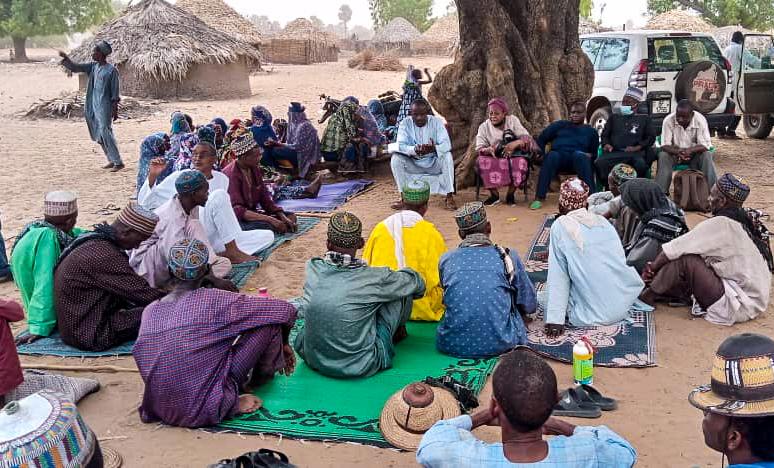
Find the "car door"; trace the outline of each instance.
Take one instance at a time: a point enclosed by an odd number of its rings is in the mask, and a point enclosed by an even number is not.
[[[741,75],[737,85],[737,91],[739,107],[746,114],[769,114],[774,113],[774,38],[768,35],[758,34],[749,34],[745,36],[742,49],[741,70]]]

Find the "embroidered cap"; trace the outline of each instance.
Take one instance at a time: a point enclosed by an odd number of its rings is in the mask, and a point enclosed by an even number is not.
[[[116,219],[123,224],[144,235],[151,236],[154,232],[155,228],[159,221],[159,217],[153,212],[137,204],[130,204],[123,209]]]
[[[250,152],[254,148],[258,147],[258,145],[250,131],[245,132],[240,134],[234,138],[230,144],[230,148],[234,154],[237,158],[241,157]]]
[[[469,231],[487,223],[487,217],[485,207],[483,203],[479,201],[475,202],[467,203],[455,213],[455,220],[460,230],[465,231]]]
[[[411,180],[403,187],[402,194],[403,202],[410,205],[422,205],[428,202],[430,195],[430,186],[426,181],[419,179]]]
[[[750,187],[745,180],[730,173],[726,173],[717,180],[718,189],[725,197],[740,205],[744,203],[750,194]]]
[[[198,170],[184,170],[177,178],[175,182],[175,187],[178,194],[181,195],[190,194],[198,190],[207,183],[206,178],[202,172]]]
[[[766,336],[752,333],[744,333],[727,338],[717,350],[712,368],[710,385],[696,388],[689,394],[689,401],[697,408],[728,416],[749,417],[759,417],[774,416],[774,340]]]
[[[78,212],[77,200],[77,196],[74,192],[66,191],[53,191],[46,194],[44,198],[44,216],[68,216]]]
[[[362,238],[362,223],[354,214],[347,212],[337,212],[330,219],[328,227],[328,240],[335,246],[343,248],[357,248]]]
[[[198,280],[207,274],[209,270],[209,250],[205,243],[199,240],[186,238],[176,242],[171,248],[169,254],[168,263],[169,271],[175,278],[186,281]]]
[[[620,164],[615,165],[611,171],[610,175],[614,183],[619,186],[625,182],[625,181],[637,178],[637,174],[635,169],[631,166],[623,163],[618,163]]]
[[[583,208],[587,202],[589,194],[589,188],[587,184],[578,178],[573,178],[564,181],[561,185],[558,206],[567,212],[574,211]]]

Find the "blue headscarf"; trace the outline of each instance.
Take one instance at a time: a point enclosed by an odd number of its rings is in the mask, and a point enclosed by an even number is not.
[[[264,147],[266,140],[271,139],[277,141],[277,137],[272,125],[272,115],[264,106],[256,106],[251,109],[251,114],[253,121],[253,125],[250,129],[254,139],[259,146]]]
[[[188,133],[192,131],[183,113],[179,111],[177,111],[172,114],[170,121],[171,125],[171,134],[174,135],[181,133]]]
[[[388,126],[388,121],[384,112],[384,108],[382,104],[379,100],[369,100],[367,107],[370,112],[376,121],[380,132],[384,132]]]
[[[207,124],[209,125],[202,126],[197,129],[197,137],[200,142],[206,142],[210,143],[215,147],[215,140],[216,136],[215,131],[211,124]]]

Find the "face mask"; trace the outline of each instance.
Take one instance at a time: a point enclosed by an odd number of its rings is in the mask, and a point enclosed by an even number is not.
[[[627,116],[632,115],[634,114],[634,110],[632,106],[628,106],[620,105],[616,107],[618,111],[621,115]]]

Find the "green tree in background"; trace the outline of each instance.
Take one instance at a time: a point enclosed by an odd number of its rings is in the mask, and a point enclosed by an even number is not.
[[[352,17],[353,12],[350,6],[346,4],[342,4],[339,10],[338,15],[339,20],[343,23],[344,29],[344,37],[348,39],[348,33],[347,26]]]
[[[745,28],[757,30],[765,30],[774,27],[774,1],[770,0],[648,0],[648,9],[651,14],[659,14],[677,8],[685,8],[693,10],[700,14],[707,22],[719,27],[733,25],[740,25]]]
[[[580,0],[580,7],[579,11],[580,13],[580,17],[587,19],[590,19],[592,15],[593,5],[593,0]]]
[[[29,36],[64,34],[83,31],[89,27],[99,23],[110,17],[113,12],[111,0],[0,0],[0,37],[9,36],[13,39],[15,61],[27,61],[26,48],[26,41]]]
[[[369,0],[369,4],[374,25],[377,28],[384,26],[396,17],[403,17],[411,23],[421,31],[425,31],[431,24],[430,19],[432,11],[433,0]]]

